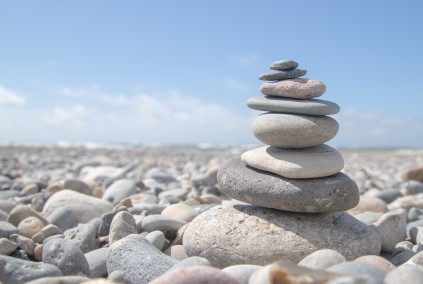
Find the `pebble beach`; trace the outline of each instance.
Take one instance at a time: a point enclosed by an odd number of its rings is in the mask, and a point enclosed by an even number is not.
[[[381,248],[378,254],[364,255],[351,260],[333,249],[319,249],[304,257],[296,263],[283,259],[266,264],[243,263],[216,268],[206,257],[186,255],[183,232],[195,218],[209,210],[230,204],[245,204],[223,195],[217,183],[217,169],[226,160],[238,157],[247,149],[239,147],[202,148],[198,147],[148,147],[134,146],[105,148],[101,147],[15,146],[0,146],[0,201],[1,265],[0,278],[3,283],[156,283],[170,283],[179,277],[188,279],[186,283],[197,283],[206,279],[211,283],[270,283],[280,270],[293,279],[305,274],[319,284],[318,279],[325,279],[331,283],[420,283],[423,266],[422,242],[423,212],[423,182],[406,180],[404,175],[409,169],[418,168],[423,162],[423,150],[340,150],[346,163],[343,171],[357,183],[361,196],[360,203],[347,212],[380,235]],[[260,250],[275,251],[275,241],[260,243]],[[238,235],[239,248],[246,236]],[[252,243],[245,243],[243,249],[257,249],[247,247]],[[306,283],[298,280],[285,283]],[[292,250],[302,250],[300,246]]]
[[[85,145],[4,145],[0,147],[0,277],[1,283],[173,283],[240,283],[244,284],[297,283],[366,284],[423,283],[423,150],[340,150],[326,144],[337,135],[340,125],[331,115],[338,113],[341,108],[334,102],[316,99],[324,94],[327,86],[320,80],[300,78],[308,72],[292,60],[277,60],[270,65],[271,71],[260,75],[258,79],[266,81],[261,87],[262,96],[250,98],[246,104],[250,108],[261,112],[252,123],[252,133],[265,146],[229,146],[197,145],[186,146]]]

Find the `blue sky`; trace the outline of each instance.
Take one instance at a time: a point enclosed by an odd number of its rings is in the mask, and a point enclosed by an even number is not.
[[[423,20],[421,16],[423,5],[421,1],[146,1],[76,1],[0,1],[0,140],[33,141],[82,140],[139,143],[214,143],[245,144],[258,143],[250,129],[251,122],[259,112],[247,109],[245,102],[249,97],[260,95],[258,75],[267,71],[271,62],[284,58],[295,59],[308,73],[306,77],[324,81],[328,91],[320,98],[334,101],[341,106],[341,112],[334,117],[340,122],[340,132],[330,144],[337,146],[387,147],[423,147],[423,93],[420,84],[423,67]]]

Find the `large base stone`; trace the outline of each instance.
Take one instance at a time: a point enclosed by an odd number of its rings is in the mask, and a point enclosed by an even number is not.
[[[222,164],[218,172],[218,183],[221,191],[227,195],[238,200],[259,206],[294,212],[334,212],[347,210],[356,206],[359,202],[359,191],[355,182],[345,174],[341,173],[327,177],[308,179],[290,179],[249,167],[238,158],[229,160]]]
[[[183,237],[183,243],[185,250],[189,256],[200,256],[208,259],[212,265],[220,268],[238,264],[248,264],[265,265],[281,259],[293,261],[297,263],[306,256],[315,251],[326,248],[335,250],[344,255],[347,260],[352,260],[363,255],[380,254],[381,241],[378,235],[373,229],[344,212],[312,214],[287,212],[250,205],[235,204],[237,205],[223,205],[217,206],[203,213],[194,219],[188,226]]]

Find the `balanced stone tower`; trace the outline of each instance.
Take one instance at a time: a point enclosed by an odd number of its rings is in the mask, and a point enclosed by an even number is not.
[[[373,229],[343,211],[355,207],[359,201],[359,191],[355,182],[345,174],[340,172],[344,166],[342,155],[335,149],[324,143],[333,138],[340,127],[334,118],[327,116],[339,112],[339,106],[333,102],[317,99],[327,89],[322,81],[300,78],[308,71],[297,68],[298,64],[291,60],[280,60],[271,64],[272,71],[261,75],[259,79],[268,81],[261,86],[262,96],[250,98],[247,103],[250,108],[266,112],[256,117],[252,127],[254,134],[259,140],[268,145],[245,152],[241,157],[226,161],[218,170],[218,181],[221,192],[241,202],[217,206],[203,213],[191,222],[184,233],[183,240],[184,247],[188,255],[206,257],[214,266],[223,267],[238,264],[252,264],[265,265],[281,259],[297,262],[314,251],[325,248],[336,250],[351,260],[363,255],[380,253],[381,243],[379,236]]]

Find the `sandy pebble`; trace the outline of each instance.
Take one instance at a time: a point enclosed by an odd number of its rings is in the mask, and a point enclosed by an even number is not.
[[[20,235],[30,238],[37,233],[44,227],[44,224],[39,218],[32,216],[26,218],[20,222],[17,228],[18,228]]]
[[[125,211],[121,211],[116,214],[113,219],[110,226],[109,239],[109,244],[113,244],[114,242],[119,240],[129,235],[138,233],[137,232],[136,225],[135,221],[133,217],[129,212]]]
[[[343,255],[338,252],[334,250],[328,249],[322,249],[314,252],[308,255],[299,262],[298,265],[312,269],[319,269],[323,270],[328,268],[336,264],[342,263],[347,261]]]
[[[182,203],[176,203],[178,204],[173,204],[165,208],[161,213],[162,216],[172,217],[175,218],[188,222],[192,221],[198,214],[193,208],[189,206]]]

